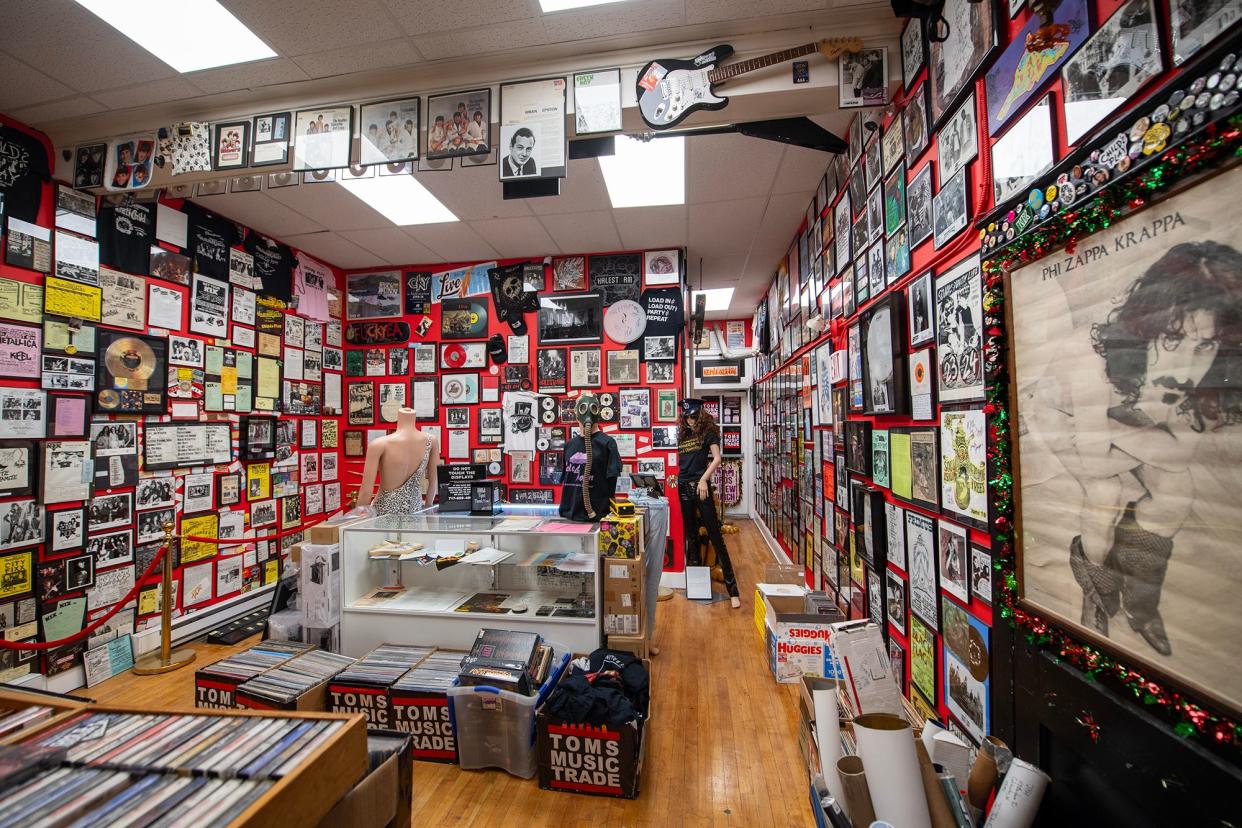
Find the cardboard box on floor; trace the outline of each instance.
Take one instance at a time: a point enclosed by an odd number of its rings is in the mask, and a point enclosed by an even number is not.
[[[404,828],[411,823],[413,769],[408,741],[402,749],[387,756],[347,793],[318,824],[318,828],[336,828],[343,825],[352,828]],[[401,734],[385,730],[368,730],[368,748],[373,747],[373,736],[395,737]]]
[[[605,635],[639,636],[644,634],[646,625],[645,583],[645,559],[640,556],[636,558],[623,558],[604,556],[599,560],[603,570],[604,594],[604,631]]]
[[[779,683],[798,683],[805,675],[829,678],[840,678],[831,647],[831,625],[841,619],[830,615],[809,614],[805,612],[805,588],[789,584],[759,584],[756,591],[757,597],[764,602],[764,637],[768,648],[770,669]]]
[[[203,708],[226,709],[236,709],[242,706],[236,701],[236,689],[249,678],[220,675],[211,672],[211,665],[206,665],[195,672],[195,706]],[[273,669],[300,654],[298,653],[268,669]],[[283,641],[279,643],[299,646],[299,642]],[[303,652],[314,650],[313,646],[307,645]],[[259,646],[266,642],[260,642]]]
[[[641,659],[647,659],[649,655],[649,642],[645,635],[632,636],[611,635],[607,637],[607,648],[630,653]]]

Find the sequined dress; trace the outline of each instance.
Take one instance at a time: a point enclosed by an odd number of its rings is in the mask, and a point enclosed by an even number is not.
[[[431,450],[431,440],[428,439],[421,462],[407,480],[395,489],[378,492],[373,505],[377,514],[388,514],[409,515],[423,507],[423,485]]]

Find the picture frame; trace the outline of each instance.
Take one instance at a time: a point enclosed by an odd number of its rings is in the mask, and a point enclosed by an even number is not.
[[[989,509],[987,483],[987,424],[983,409],[958,407],[950,408],[942,407],[940,411],[940,454],[939,465],[940,511],[958,521],[982,529],[988,527]]]
[[[1024,197],[1034,181],[1050,169],[1055,162],[1056,149],[1054,137],[1054,113],[1051,95],[1045,95],[1009,126],[991,145],[994,203],[999,206],[1019,197]]]
[[[974,95],[972,91],[957,109],[946,120],[937,136],[937,159],[940,189],[944,189],[947,181],[968,165],[978,154],[978,133]]]
[[[440,338],[447,340],[474,339],[486,338],[488,329],[488,302],[486,297],[473,297],[471,298],[444,298],[441,303],[440,328]]]
[[[930,139],[927,105],[927,84],[923,81],[908,97],[906,103],[901,112],[906,166],[910,168],[925,151],[929,145]]]
[[[622,109],[621,69],[616,68],[574,73],[572,81],[574,92],[575,114],[575,135],[579,136],[617,132],[623,128]]]
[[[970,595],[988,605],[993,604],[992,591],[993,586],[992,577],[992,556],[991,551],[981,546],[971,544],[970,561]]]
[[[176,499],[176,479],[171,476],[141,477],[135,487],[135,505],[138,510],[174,506]]]
[[[36,489],[40,465],[38,453],[40,444],[33,440],[0,439],[0,496],[7,497],[26,495],[33,495]]]
[[[354,107],[350,105],[296,110],[292,171],[299,172],[329,170],[349,167],[351,163],[352,140],[354,129]]]
[[[937,521],[938,540],[937,545],[938,571],[941,589],[967,604],[970,602],[969,581],[970,577],[969,566],[969,540],[966,528],[942,518]]]
[[[884,175],[889,175],[898,164],[903,162],[905,157],[904,134],[904,125],[902,119],[898,114],[883,131],[881,144],[882,154],[882,167]]]
[[[230,286],[227,282],[211,278],[195,272],[192,276],[190,321],[189,332],[222,339],[228,339],[230,308]]]
[[[852,420],[845,423],[845,453],[846,459],[845,468],[867,477],[871,477],[871,434],[872,424],[868,421],[856,421]]]
[[[133,524],[133,492],[116,493],[96,494],[87,506],[88,525],[87,530],[92,533],[107,529],[112,529]]]
[[[900,37],[903,85],[904,90],[909,90],[912,84],[927,62],[926,48],[923,33],[923,21],[917,17],[911,17],[905,22]]]
[[[249,167],[251,124],[250,120],[219,122],[213,125],[212,156],[212,169],[217,170],[228,170]]]
[[[360,152],[358,161],[362,165],[389,164],[409,161],[418,159],[421,131],[421,97],[413,97],[389,99],[360,104],[358,118]]]
[[[570,366],[568,384],[570,388],[581,389],[592,389],[601,387],[603,374],[602,365],[602,354],[600,349],[595,347],[569,348]]]
[[[888,103],[887,80],[889,76],[887,47],[871,47],[843,53],[838,57],[838,105],[839,109],[883,106]]]
[[[976,2],[968,0],[947,0],[942,14],[949,25],[949,36],[942,42],[929,42],[928,59],[929,99],[932,128],[931,132],[939,132],[946,113],[953,110],[967,89],[973,90],[975,78],[980,67],[986,63],[998,47],[995,0]]]
[[[635,385],[639,383],[639,351],[635,349],[623,349],[607,351],[607,381],[609,385]]]
[[[499,138],[497,145],[499,152],[498,175],[501,182],[565,177],[567,168],[568,142],[565,126],[568,107],[568,85],[564,75],[500,84]]]
[[[216,509],[216,479],[214,473],[186,474],[183,479],[182,510],[182,515],[191,515],[212,512]]]
[[[282,165],[289,163],[290,153],[290,141],[292,134],[292,113],[287,111],[254,116],[252,123],[253,142],[250,163],[251,167]]]
[[[964,402],[983,398],[985,391],[985,379],[983,367],[983,339],[982,272],[978,255],[970,255],[936,277],[933,288],[935,301],[935,338],[939,363],[937,374],[937,395],[942,403]]]
[[[886,238],[890,237],[906,224],[907,219],[906,200],[906,171],[904,165],[899,164],[885,180],[883,186],[884,222],[884,230]]]
[[[538,340],[541,345],[601,343],[603,336],[603,296],[597,292],[544,295],[539,297],[538,324]]]
[[[204,421],[202,422],[168,423],[147,422],[144,426],[142,467],[144,471],[167,470],[228,463],[233,461],[230,424],[226,422]]]
[[[563,256],[552,258],[552,289],[557,292],[574,291],[587,291],[588,281],[587,260],[585,256]]]
[[[491,119],[491,88],[483,88],[428,96],[424,155],[427,160],[446,159],[465,156],[487,156],[492,150]]]
[[[650,428],[652,424],[650,388],[621,388],[619,392],[619,423],[621,428],[625,430],[638,430]]]
[[[937,531],[936,520],[913,510],[906,510],[906,542],[908,569],[910,610],[912,617],[919,619],[933,631],[939,631],[939,601]]]
[[[911,612],[909,628],[910,655],[910,673],[909,696],[916,706],[922,705],[924,709],[936,711],[937,703],[939,686],[935,627],[925,624],[918,615]]]
[[[933,196],[933,247],[938,250],[946,245],[967,228],[969,216],[969,205],[967,197],[967,168],[962,168],[955,176],[941,186],[940,190]]]
[[[394,318],[402,316],[403,279],[400,270],[391,270],[365,273],[346,274],[346,315],[349,320],[360,320]]]
[[[864,347],[865,413],[873,415],[903,414],[907,412],[906,374],[905,359],[907,337],[905,324],[906,313],[898,294],[889,294],[872,306],[862,319]]]
[[[95,566],[97,570],[133,562],[134,548],[134,531],[131,526],[124,529],[89,535],[85,549],[95,559]]]
[[[536,374],[539,393],[544,394],[556,394],[565,393],[568,381],[567,353],[568,349],[562,348],[540,348],[537,353],[536,362]]]
[[[906,206],[907,224],[909,229],[908,240],[911,251],[934,234],[934,195],[932,161],[928,160],[907,183],[906,194]]]
[[[479,403],[479,375],[475,373],[446,373],[440,375],[440,399],[445,406],[454,405],[470,405]]]
[[[929,269],[911,281],[906,288],[908,316],[908,327],[911,345],[916,346],[932,340],[934,336],[935,328],[934,305],[932,295],[932,273]]]
[[[667,384],[671,384],[675,383],[675,378],[676,362],[645,362],[646,380],[648,385]]]
[[[85,473],[92,460],[92,446],[90,440],[72,440],[52,441],[44,441],[42,472],[39,476],[42,490],[41,502],[45,505],[85,501],[91,497],[91,477]]]
[[[47,554],[55,556],[70,554],[84,547],[86,540],[86,522],[85,506],[75,506],[66,508],[46,510],[47,525]]]
[[[82,436],[73,434],[66,435],[48,434],[48,423],[55,425],[57,421],[48,417],[52,413],[48,392],[38,389],[11,387],[0,387],[0,439],[36,439],[48,436]],[[58,396],[81,400],[87,399],[76,395],[63,394]],[[82,412],[82,418],[89,417],[89,410]],[[76,430],[84,431],[84,425]]]
[[[167,339],[134,333],[102,329],[98,332],[100,356],[96,364],[96,379],[93,399],[95,412],[111,414],[125,413],[166,414],[167,398]]]

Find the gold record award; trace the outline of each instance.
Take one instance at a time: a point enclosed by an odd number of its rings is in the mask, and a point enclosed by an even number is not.
[[[113,342],[105,351],[105,367],[113,379],[113,387],[134,390],[147,390],[149,381],[156,367],[156,357],[150,346],[141,340],[133,337],[123,337]]]

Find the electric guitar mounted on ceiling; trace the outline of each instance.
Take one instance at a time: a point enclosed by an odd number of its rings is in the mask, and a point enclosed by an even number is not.
[[[690,60],[670,59],[650,62],[639,71],[636,86],[636,95],[641,116],[651,129],[663,130],[675,127],[691,114],[700,110],[719,110],[727,105],[729,99],[715,95],[715,86],[739,75],[818,52],[830,61],[843,53],[855,52],[863,47],[859,38],[834,38],[784,50],[726,66],[717,67],[717,63],[727,59],[733,54],[733,48],[726,44],[711,49]]]

